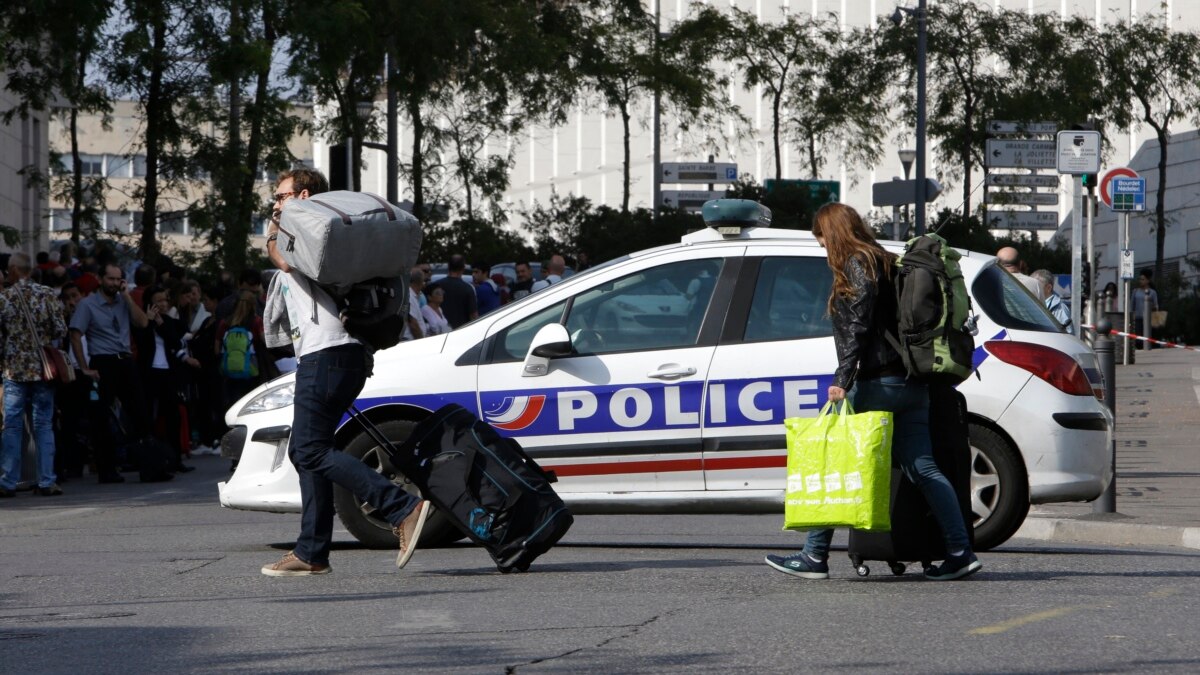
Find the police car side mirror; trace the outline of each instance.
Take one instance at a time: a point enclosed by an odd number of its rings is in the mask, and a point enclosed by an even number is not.
[[[524,363],[522,375],[526,377],[542,376],[548,373],[550,359],[569,355],[574,351],[566,328],[560,324],[554,323],[542,327],[534,337]]]

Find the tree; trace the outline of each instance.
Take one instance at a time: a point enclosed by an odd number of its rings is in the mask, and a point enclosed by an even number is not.
[[[124,0],[119,22],[112,23],[111,49],[104,59],[104,70],[116,91],[135,98],[143,116],[142,146],[146,159],[146,172],[143,184],[135,190],[133,197],[141,201],[142,217],[139,246],[142,259],[156,261],[161,253],[157,233],[160,218],[159,209],[161,196],[170,190],[184,186],[193,170],[192,158],[185,144],[189,134],[182,117],[178,115],[177,104],[196,94],[197,74],[202,64],[189,53],[191,32],[198,5],[186,0]]]
[[[357,169],[361,164],[362,140],[380,135],[378,121],[373,114],[360,114],[372,108],[384,85],[384,60],[385,48],[383,26],[390,26],[388,10],[398,12],[402,9],[382,0],[331,0],[318,12],[304,11],[304,2],[289,2],[287,11],[289,18],[288,32],[290,39],[288,72],[313,93],[317,101],[335,103],[333,114],[320,116],[314,122],[314,131],[340,143],[353,138],[351,166],[356,168],[346,180],[351,189],[361,190],[361,178]],[[411,33],[415,39],[426,32],[420,8],[414,6],[412,18],[416,27]],[[419,119],[414,124],[414,134],[420,134]]]
[[[433,107],[433,117],[436,121],[433,132],[435,146],[444,149],[452,164],[456,186],[465,198],[462,207],[465,222],[475,222],[480,207],[479,200],[486,200],[492,209],[490,221],[499,222],[504,219],[498,203],[509,183],[508,174],[513,162],[512,151],[508,150],[501,154],[487,152],[491,143],[503,135],[512,133],[517,124],[512,115],[503,114],[493,115],[476,93],[461,90],[456,93],[451,91],[445,99]]]
[[[113,9],[113,0],[28,0],[24,2],[6,3],[0,10],[0,62],[7,70],[7,88],[17,96],[18,104],[1,116],[7,125],[15,115],[26,116],[30,110],[44,111],[51,107],[52,97],[59,96],[65,106],[71,145],[71,169],[68,176],[59,171],[58,176],[67,180],[49,179],[51,192],[71,204],[72,214],[71,240],[78,244],[83,226],[99,227],[99,209],[108,185],[103,176],[84,176],[79,152],[77,120],[80,114],[99,113],[106,116],[111,109],[108,92],[102,84],[89,81],[87,74],[98,46],[102,28]],[[61,167],[58,157],[52,157],[52,167]],[[30,179],[36,181],[48,179],[28,173]]]
[[[775,180],[783,179],[782,156],[783,106],[785,97],[791,90],[793,81],[812,82],[824,68],[827,54],[820,49],[820,41],[814,41],[814,34],[822,22],[812,17],[803,18],[789,13],[782,22],[763,22],[753,13],[733,6],[727,21],[726,38],[721,46],[722,54],[730,60],[741,75],[743,89],[763,88],[762,97],[770,100],[772,115],[772,135],[775,164]],[[707,8],[701,11],[715,14],[714,21],[726,20],[717,9]]]
[[[877,59],[879,35],[874,31],[861,29],[843,33],[833,22],[811,21],[807,29],[813,37],[810,41],[815,51],[824,54],[818,59],[826,64],[818,73],[805,72],[807,79],[792,79],[788,101],[790,133],[807,153],[811,178],[817,178],[825,162],[817,148],[837,148],[843,164],[872,166],[878,163],[891,124],[886,103],[887,90],[894,77],[894,71],[887,59]]]
[[[207,65],[199,88],[204,92],[181,105],[181,112],[189,122],[190,135],[187,141],[202,175],[207,176],[212,188],[202,203],[193,207],[191,218],[194,229],[205,234],[215,262],[219,260],[224,270],[240,271],[249,263],[249,237],[254,215],[265,210],[255,186],[265,173],[264,169],[279,170],[291,164],[286,144],[298,125],[278,85],[272,82],[271,67],[280,43],[284,8],[280,0],[219,0],[197,14],[194,32],[199,53]]]
[[[1117,100],[1135,102],[1134,111],[1121,107],[1113,107],[1111,122],[1122,129],[1134,122],[1144,123],[1153,129],[1158,142],[1157,185],[1154,218],[1156,238],[1155,278],[1162,280],[1165,239],[1168,222],[1165,206],[1168,159],[1172,125],[1194,116],[1200,108],[1200,89],[1197,85],[1197,78],[1200,74],[1200,36],[1193,32],[1173,31],[1165,18],[1146,15],[1130,25],[1111,26],[1101,34],[1099,44],[1100,57],[1108,77],[1107,86]]]
[[[993,60],[1009,29],[1002,16],[973,2],[938,3],[928,9],[927,29],[929,106],[927,117],[927,135],[939,141],[934,146],[937,158],[948,165],[958,165],[951,173],[962,178],[962,215],[969,218],[971,211],[972,173],[975,166],[984,164],[983,154],[986,138],[986,121],[994,109],[1006,78],[993,67]],[[886,25],[877,58],[902,63],[907,85],[900,97],[909,119],[916,120],[912,95],[915,85],[916,21],[907,21],[897,27]]]
[[[621,117],[623,133],[623,188],[621,212],[629,212],[631,166],[630,157],[632,119],[636,103],[657,92],[677,111],[683,124],[703,110],[722,104],[716,93],[725,85],[709,64],[710,45],[716,43],[721,25],[711,13],[703,13],[694,19],[679,22],[666,37],[658,39],[654,19],[646,13],[639,3],[610,0],[602,10],[593,15],[576,53],[579,73],[587,88],[598,94]]]

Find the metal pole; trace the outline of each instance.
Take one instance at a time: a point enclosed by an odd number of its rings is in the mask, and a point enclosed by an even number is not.
[[[1096,275],[1094,249],[1094,241],[1093,226],[1095,206],[1091,186],[1087,191],[1087,205],[1086,240],[1087,260],[1089,264],[1089,291],[1086,310],[1086,324],[1096,326],[1095,321],[1097,317],[1095,310],[1096,287]]]
[[[918,62],[917,75],[917,106],[916,155],[915,236],[925,235],[926,197],[926,95],[927,25],[927,0],[919,0],[917,11],[917,58]]]
[[[389,49],[387,56],[387,64],[386,71],[388,75],[387,86],[387,148],[386,155],[387,167],[386,178],[387,182],[386,193],[386,200],[394,204],[398,201],[399,161],[398,154],[398,107],[398,93],[395,83],[396,78],[394,53]]]
[[[346,190],[354,190],[354,182],[353,137],[352,131],[347,137],[346,142]]]
[[[1096,324],[1096,337],[1093,344],[1103,378],[1105,402],[1112,413],[1115,425],[1116,414],[1115,385],[1116,374],[1115,363],[1115,344],[1110,336],[1111,324],[1106,318],[1100,318]],[[1115,494],[1116,470],[1115,427],[1109,449],[1112,473],[1112,479],[1102,494],[1093,504],[1093,513],[1116,513],[1116,498]]]
[[[652,212],[656,222],[658,218],[662,194],[661,181],[661,130],[660,126],[661,92],[657,85],[654,90],[653,103],[653,170],[652,183],[653,187],[652,196],[653,201]],[[654,47],[656,60],[659,53],[661,34],[661,0],[655,0],[655,26]]]
[[[1071,318],[1075,335],[1079,337],[1083,335],[1083,330],[1081,324],[1081,307],[1082,301],[1081,292],[1083,244],[1082,230],[1083,226],[1083,198],[1082,177],[1077,175],[1073,177],[1074,189],[1074,207],[1072,212],[1071,265],[1072,274],[1071,291]]]
[[[1130,332],[1131,323],[1130,320],[1130,303],[1131,299],[1130,290],[1130,280],[1123,278],[1122,283],[1123,292],[1122,296],[1124,332]],[[1123,249],[1128,249],[1130,240],[1129,229],[1129,212],[1122,213],[1123,229]],[[1131,362],[1131,339],[1126,335],[1123,339],[1123,364],[1128,366]]]

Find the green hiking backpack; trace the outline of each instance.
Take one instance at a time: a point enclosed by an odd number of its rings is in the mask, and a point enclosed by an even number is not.
[[[970,300],[959,262],[961,255],[941,237],[935,234],[927,234],[909,240],[902,255],[896,261],[897,272],[895,279],[898,321],[898,335],[886,334],[886,338],[899,353],[910,376],[927,381],[937,381],[958,384],[967,378],[973,370],[974,338],[975,329]]]
[[[239,325],[229,328],[222,339],[220,366],[221,374],[231,379],[242,380],[257,378],[259,374],[253,343],[253,334],[246,328]]]

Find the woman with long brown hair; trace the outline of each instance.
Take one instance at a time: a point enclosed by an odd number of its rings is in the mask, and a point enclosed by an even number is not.
[[[942,531],[948,558],[942,564],[926,572],[927,579],[941,580],[959,579],[977,571],[983,566],[971,550],[966,528],[954,489],[934,462],[929,426],[929,393],[925,383],[909,377],[900,356],[884,337],[887,332],[897,333],[897,310],[892,276],[895,256],[881,248],[857,212],[845,204],[833,203],[823,206],[815,215],[812,232],[825,249],[834,280],[828,306],[839,363],[828,391],[828,401],[837,402],[848,398],[857,412],[882,411],[894,412],[893,460],[922,493],[929,504]],[[808,579],[829,578],[827,557],[833,529],[810,530],[803,551],[790,556],[767,555],[766,564],[782,572]]]

